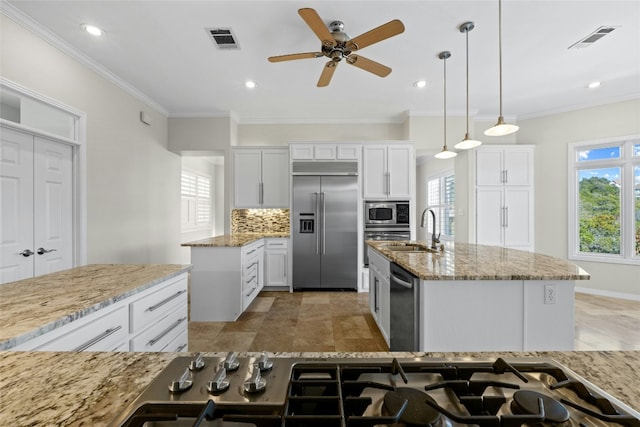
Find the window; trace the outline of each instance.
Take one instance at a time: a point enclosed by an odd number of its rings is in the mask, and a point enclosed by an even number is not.
[[[182,207],[182,229],[186,230],[201,229],[210,227],[212,222],[211,209],[211,177],[184,170],[182,172],[181,185]]]
[[[606,262],[640,264],[640,136],[635,136],[606,141],[576,143],[569,146],[570,177],[569,182],[569,258],[583,260]]]
[[[427,192],[426,197],[428,209],[433,209],[436,216],[436,233],[441,233],[441,240],[453,240],[455,233],[455,181],[453,171],[448,171],[443,174],[429,178],[426,185]],[[431,214],[428,214],[427,230],[430,232],[433,226]]]

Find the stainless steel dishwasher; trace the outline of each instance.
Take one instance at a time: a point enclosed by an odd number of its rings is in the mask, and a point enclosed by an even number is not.
[[[420,351],[419,347],[420,341],[420,318],[419,314],[420,298],[420,279],[395,263],[391,263],[390,268],[390,351]]]

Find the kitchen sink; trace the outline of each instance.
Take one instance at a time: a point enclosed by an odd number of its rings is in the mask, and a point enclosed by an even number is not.
[[[438,252],[438,251],[429,247],[425,245],[413,244],[403,245],[395,244],[385,245],[385,249],[395,252],[429,252],[434,253]]]

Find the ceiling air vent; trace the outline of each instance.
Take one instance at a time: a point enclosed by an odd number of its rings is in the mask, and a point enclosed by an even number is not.
[[[609,34],[617,28],[617,27],[606,26],[602,26],[597,29],[593,32],[588,35],[570,46],[568,49],[577,49],[584,48],[590,46],[594,43],[599,40],[603,37]]]
[[[210,36],[216,46],[221,49],[240,49],[238,44],[235,36],[230,28],[207,28],[206,31]]]

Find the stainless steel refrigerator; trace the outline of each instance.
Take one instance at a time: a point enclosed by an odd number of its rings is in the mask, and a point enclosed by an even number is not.
[[[293,166],[293,232],[292,247],[293,273],[292,284],[294,289],[357,289],[357,197],[358,193],[357,174],[357,164],[347,163],[326,163],[319,165],[315,163],[303,163]]]

